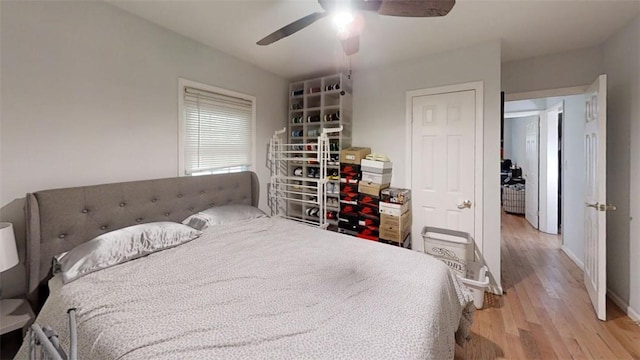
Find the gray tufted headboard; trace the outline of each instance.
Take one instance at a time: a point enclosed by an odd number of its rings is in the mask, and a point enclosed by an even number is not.
[[[244,204],[258,205],[259,187],[256,174],[252,172],[159,179],[99,185],[41,191],[27,195],[25,210],[27,233],[28,296],[31,301],[38,301],[38,287],[49,279],[52,260],[53,256],[66,251],[101,234],[136,224],[158,221],[171,221],[180,222],[190,215],[215,205]]]

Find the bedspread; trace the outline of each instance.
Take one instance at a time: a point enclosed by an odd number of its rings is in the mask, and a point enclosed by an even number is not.
[[[463,343],[469,334],[473,309],[471,295],[442,262],[421,253],[333,233],[277,218],[263,218],[221,225],[207,229],[201,237],[186,244],[87,275],[64,286],[57,277],[50,281],[51,295],[35,322],[55,327],[66,349],[68,335],[67,308],[77,307],[79,359],[233,359],[237,358],[392,359],[453,359],[456,339]],[[24,344],[17,358],[27,356]]]

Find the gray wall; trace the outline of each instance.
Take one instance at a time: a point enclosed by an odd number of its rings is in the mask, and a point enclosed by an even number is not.
[[[537,57],[529,59],[502,63],[502,89],[506,94],[575,86],[590,84],[596,77],[602,73],[602,52],[600,47],[593,47]]]
[[[492,42],[473,47],[431,56],[424,58],[354,73],[354,103],[353,146],[370,146],[374,152],[387,154],[393,162],[393,173],[392,186],[404,186],[406,182],[407,165],[405,132],[406,128],[406,91],[475,81],[484,80],[484,158],[484,244],[478,244],[493,275],[499,284],[500,278],[500,232],[499,175],[500,113],[500,42]],[[414,240],[420,236],[414,233]]]
[[[609,289],[630,306],[636,317],[640,317],[640,96],[640,16],[604,43],[604,72],[608,75],[607,134],[607,202],[618,206],[618,211],[607,213],[607,279]]]
[[[269,174],[265,166],[267,145],[273,131],[286,125],[287,81],[261,69],[157,26],[103,2],[2,2],[1,22],[2,92],[0,219],[14,223],[23,258],[24,224],[22,209],[25,193],[51,188],[177,176],[178,135],[177,92],[179,77],[257,96],[257,172],[261,181],[261,207],[266,208],[266,185]],[[2,274],[3,295],[9,297],[22,293],[24,286],[24,267],[21,265]]]

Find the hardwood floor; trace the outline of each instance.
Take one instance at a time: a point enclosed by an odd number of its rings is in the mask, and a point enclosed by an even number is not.
[[[607,305],[607,322],[598,321],[582,282],[582,271],[561,251],[559,237],[538,232],[522,217],[502,214],[502,285],[506,294],[502,296],[485,294],[485,309],[476,311],[472,332],[473,339],[464,348],[456,347],[456,359],[612,359],[640,359],[640,328],[615,305],[609,301]]]

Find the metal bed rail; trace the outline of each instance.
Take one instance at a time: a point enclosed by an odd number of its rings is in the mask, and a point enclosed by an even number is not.
[[[69,309],[67,312],[69,319],[69,353],[67,354],[61,345],[57,334],[51,327],[47,326],[42,327],[36,323],[32,324],[29,329],[29,360],[77,360],[77,334],[76,309]]]

